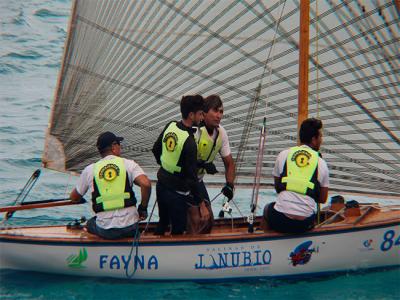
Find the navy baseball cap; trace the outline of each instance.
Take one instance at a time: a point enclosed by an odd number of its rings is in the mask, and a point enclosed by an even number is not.
[[[114,133],[108,131],[100,134],[97,140],[97,148],[100,150],[105,149],[105,148],[110,146],[115,142],[119,143],[124,140],[124,139],[125,138],[116,136]]]

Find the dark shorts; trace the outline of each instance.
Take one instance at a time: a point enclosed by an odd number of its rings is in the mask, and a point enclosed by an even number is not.
[[[310,230],[314,227],[315,223],[315,214],[303,220],[295,220],[288,217],[284,214],[275,210],[274,208],[275,202],[269,204],[266,214],[264,210],[264,216],[270,228],[276,231],[284,233],[300,233],[305,232]]]
[[[126,227],[120,228],[119,228],[104,229],[96,225],[96,217],[97,216],[93,217],[87,221],[87,229],[89,233],[95,234],[105,239],[117,239],[130,237],[134,237],[136,233],[137,225],[137,223],[134,224]]]

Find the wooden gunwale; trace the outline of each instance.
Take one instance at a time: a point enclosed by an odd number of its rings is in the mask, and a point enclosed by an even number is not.
[[[256,223],[256,229],[254,233],[247,233],[247,223],[241,218],[234,219],[234,231],[227,232],[231,227],[231,220],[224,219],[216,220],[216,224],[211,234],[172,236],[171,235],[161,236],[154,235],[151,231],[147,232],[140,237],[139,244],[185,244],[230,242],[260,240],[290,239],[305,236],[332,234],[364,230],[396,225],[400,225],[400,211],[392,211],[388,212],[379,212],[375,215],[386,215],[385,220],[367,220],[367,213],[357,225],[353,223],[357,218],[350,218],[318,228],[302,234],[281,234],[270,230],[264,231],[259,228],[261,217],[258,217]],[[132,243],[132,238],[116,240],[107,240],[101,239],[80,229],[67,229],[66,226],[47,226],[33,227],[15,227],[0,230],[0,242],[48,243],[75,244],[95,245],[100,244],[104,245]],[[36,229],[40,231],[38,236],[32,235]],[[150,231],[157,223],[150,223]],[[48,229],[47,233],[43,232],[44,228]],[[58,233],[61,237],[53,237]],[[65,235],[70,235],[66,239]],[[45,236],[49,234],[52,236]]]

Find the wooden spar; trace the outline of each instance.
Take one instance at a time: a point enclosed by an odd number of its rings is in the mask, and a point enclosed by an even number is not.
[[[309,7],[310,5],[309,0],[300,0],[300,25],[299,48],[299,70],[298,93],[298,120],[297,127],[299,132],[301,123],[308,117],[308,72],[309,50]],[[298,144],[300,143],[299,136],[298,138]]]
[[[86,202],[86,201],[75,202],[75,201],[60,199],[61,200],[56,202],[52,201],[50,202],[37,201],[37,203],[32,202],[34,203],[29,204],[12,206],[2,207],[0,208],[0,212],[13,212],[19,210],[24,210],[40,208],[44,208],[60,206],[73,205],[82,204]]]

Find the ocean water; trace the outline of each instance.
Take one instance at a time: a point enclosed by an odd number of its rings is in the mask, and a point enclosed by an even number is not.
[[[21,189],[34,170],[40,167],[45,132],[48,120],[62,54],[70,8],[70,0],[0,0],[0,172],[1,176],[0,195],[0,206],[11,205]],[[400,269],[336,275],[327,277],[299,280],[259,280],[216,283],[171,282],[161,283],[135,282],[124,280],[70,277],[66,276],[5,270],[0,270],[0,299],[135,299],[198,299],[202,298],[215,299],[227,298],[236,299],[386,299],[400,299]],[[64,224],[70,220],[84,216],[90,216],[90,208],[83,206],[70,207],[17,212],[9,223],[14,225],[27,224]],[[42,175],[27,200],[34,200],[67,197],[77,178],[42,169]],[[237,193],[236,201],[243,214],[248,215],[248,207],[249,189]],[[260,207],[274,198],[273,191],[262,191]],[[218,194],[218,189],[211,189],[211,196]],[[214,204],[214,211],[217,215],[220,207]],[[155,202],[153,196],[150,205]],[[393,203],[389,199],[384,203]]]

